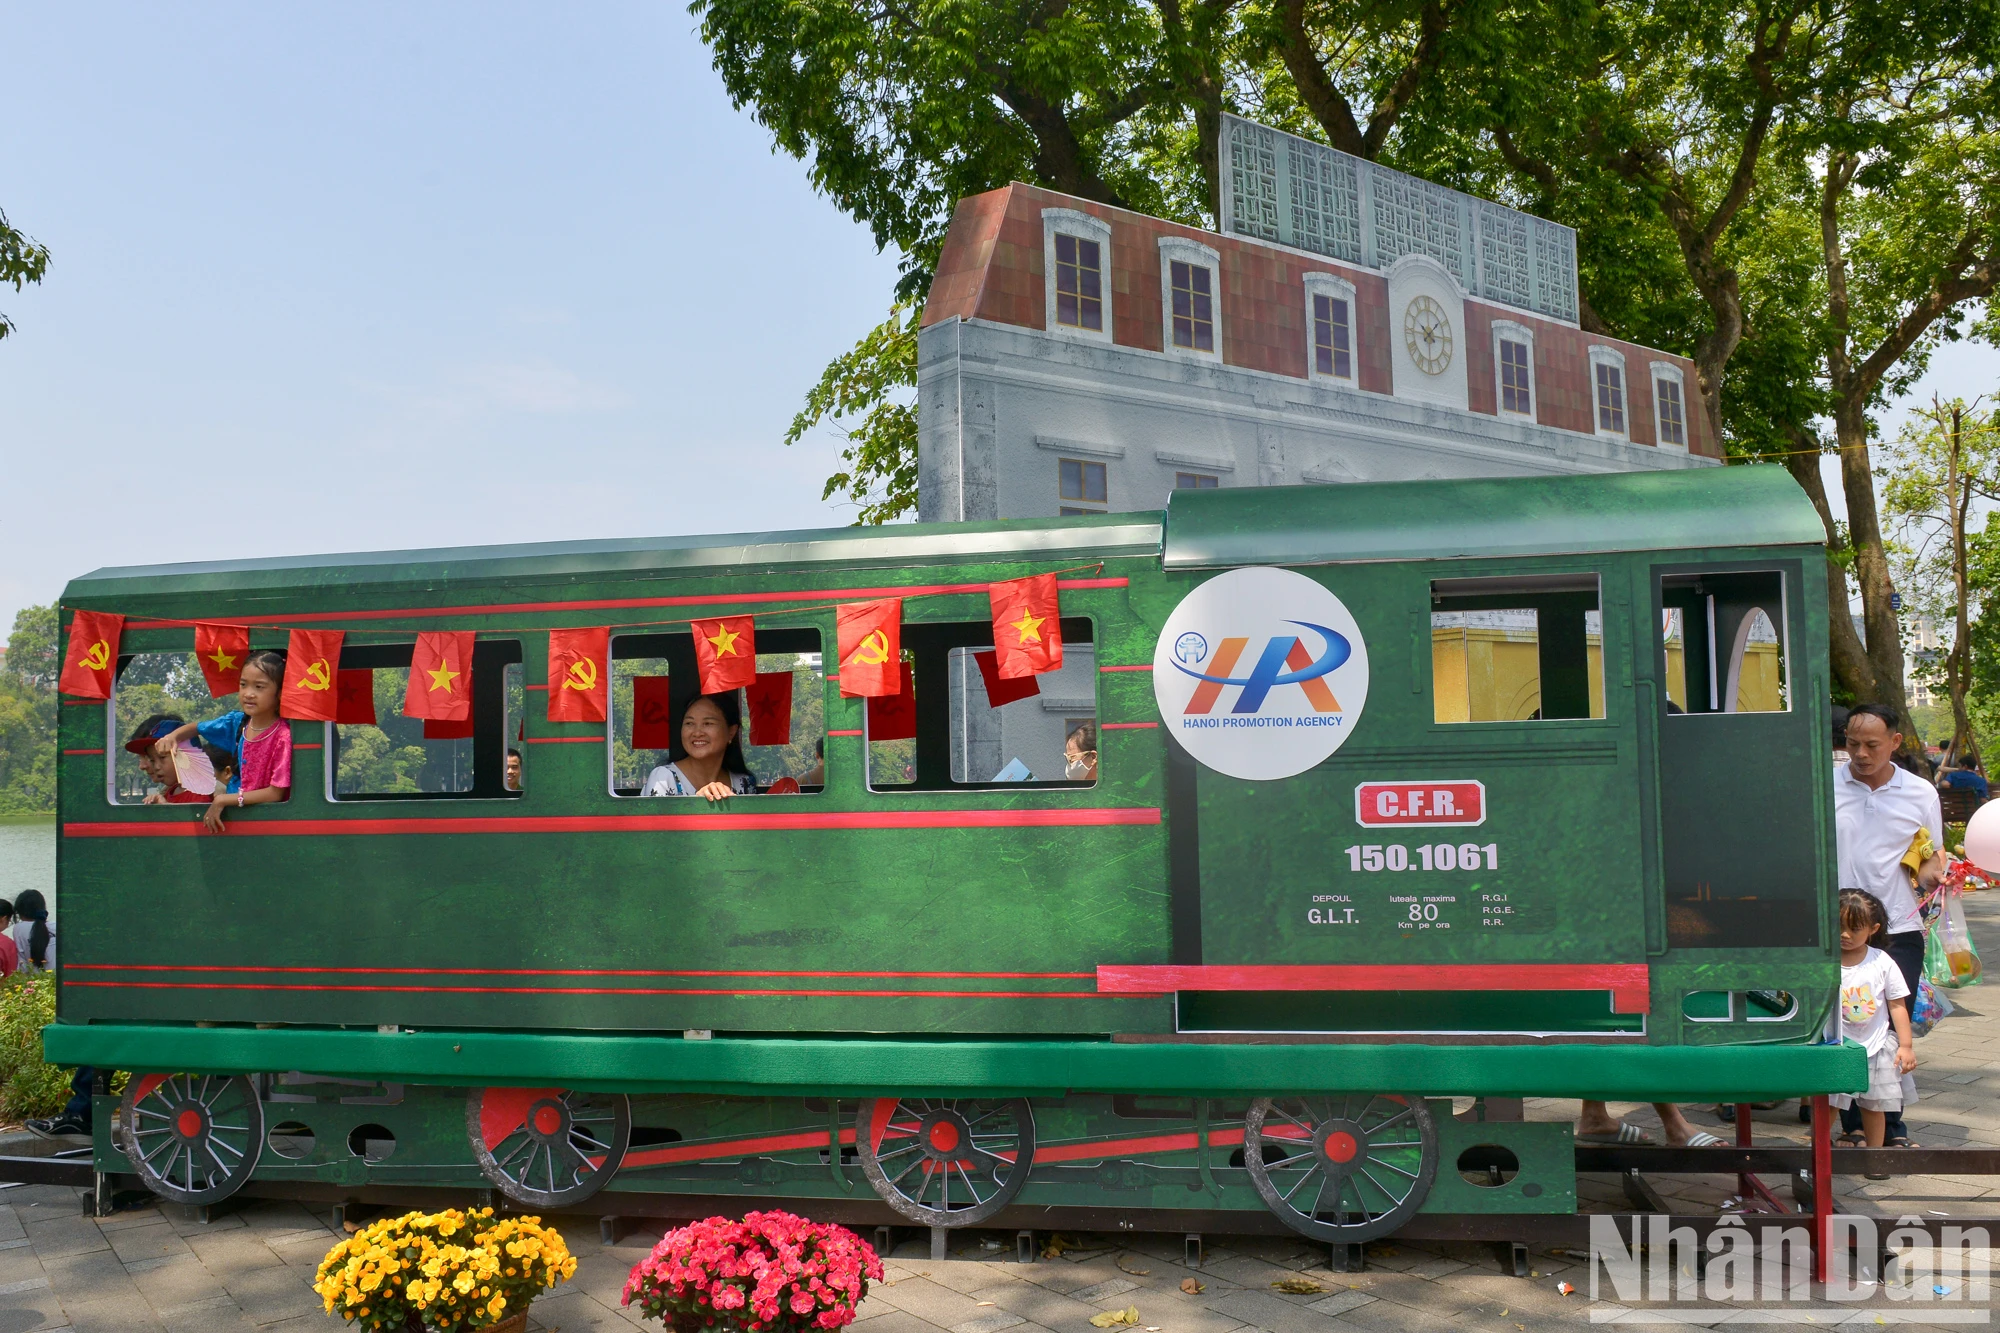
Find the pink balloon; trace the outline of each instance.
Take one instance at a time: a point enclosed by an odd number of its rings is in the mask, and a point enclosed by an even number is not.
[[[2000,802],[1989,802],[1975,811],[1967,825],[1964,841],[1966,858],[1982,870],[2000,875]]]

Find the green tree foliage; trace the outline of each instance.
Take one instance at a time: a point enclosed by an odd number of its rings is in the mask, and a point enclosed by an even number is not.
[[[44,278],[50,259],[50,252],[10,224],[4,212],[0,210],[0,282],[10,283],[18,293],[29,283],[39,284]],[[4,313],[0,311],[0,338],[4,338],[13,332],[15,327]]]
[[[52,813],[55,809],[57,700],[54,686],[59,673],[56,612],[54,606],[25,608],[17,614],[0,674],[0,814]]]
[[[1939,660],[1919,665],[1919,674],[1944,687],[1950,705],[1953,751],[1961,754],[1974,738],[1967,700],[1972,684],[1972,621],[1979,616],[1990,585],[1974,580],[1975,567],[1984,574],[1983,561],[1975,563],[1970,547],[1978,535],[1969,522],[1974,501],[2000,501],[2000,437],[1992,414],[1958,400],[1947,402],[1934,398],[1931,407],[1906,425],[1883,472],[1883,503],[1901,538],[1891,549],[1904,601],[1902,616],[1926,615],[1939,627],[1949,626],[1950,646]]]
[[[839,429],[843,437],[842,468],[827,480],[821,498],[828,499],[841,492],[858,507],[856,524],[879,524],[916,512],[918,477],[917,409],[914,399],[917,369],[917,327],[921,305],[898,301],[885,321],[828,366],[787,432],[784,443],[792,445],[824,420],[854,422]]]

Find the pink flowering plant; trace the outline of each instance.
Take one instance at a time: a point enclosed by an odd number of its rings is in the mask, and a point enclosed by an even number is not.
[[[622,1300],[680,1333],[799,1333],[840,1328],[854,1322],[856,1305],[866,1296],[869,1280],[882,1281],[882,1266],[872,1247],[843,1226],[816,1223],[782,1211],[750,1212],[739,1222],[715,1216],[667,1233],[628,1278]]]

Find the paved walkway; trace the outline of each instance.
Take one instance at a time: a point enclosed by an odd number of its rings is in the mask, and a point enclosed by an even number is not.
[[[1507,1333],[1591,1323],[1585,1292],[1563,1296],[1557,1283],[1582,1279],[1579,1262],[1560,1252],[1535,1251],[1530,1279],[1504,1276],[1486,1246],[1390,1243],[1370,1247],[1366,1273],[1328,1272],[1325,1248],[1281,1240],[1211,1238],[1200,1269],[1182,1267],[1181,1237],[1082,1237],[1080,1247],[1029,1265],[1001,1261],[966,1234],[954,1258],[932,1262],[920,1240],[903,1245],[861,1310],[860,1333],[1092,1333],[1091,1316],[1136,1306],[1139,1333],[1231,1333],[1242,1328],[1294,1333],[1463,1328]],[[0,1190],[0,1332],[179,1333],[336,1328],[309,1287],[316,1265],[335,1238],[326,1214],[292,1204],[253,1201],[204,1225],[176,1206],[151,1207],[98,1221],[83,1215],[76,1190],[23,1185]],[[2000,891],[1969,899],[1976,934],[1995,982],[1965,993],[1960,1013],[1918,1044],[1921,1102],[1908,1119],[1920,1144],[2000,1144]],[[644,1232],[603,1247],[589,1218],[563,1227],[581,1261],[577,1279],[535,1304],[529,1327],[564,1333],[642,1326],[618,1304],[625,1275],[656,1237]],[[1909,1177],[1887,1182],[1840,1179],[1841,1211],[1890,1217],[1959,1211],[2000,1216],[2000,1177]],[[1734,1193],[1734,1176],[1653,1177],[1652,1181],[1676,1212],[1712,1213]],[[1803,1141],[1794,1103],[1757,1117],[1757,1142]],[[1586,1177],[1578,1183],[1586,1208],[1608,1212],[1625,1207],[1615,1179]],[[1530,1102],[1531,1119],[1573,1116],[1574,1102]],[[1636,1123],[1657,1125],[1647,1108],[1615,1107]],[[1870,1328],[1886,1321],[1879,1305],[1853,1316]]]

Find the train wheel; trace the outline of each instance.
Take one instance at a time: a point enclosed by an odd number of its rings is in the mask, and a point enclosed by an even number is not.
[[[242,1075],[132,1074],[122,1102],[116,1139],[147,1188],[170,1201],[193,1205],[212,1204],[230,1196],[248,1180],[259,1160],[264,1142],[264,1111],[253,1080]]]
[[[1325,1242],[1358,1243],[1393,1233],[1420,1209],[1434,1181],[1440,1151],[1432,1115],[1420,1097],[1395,1095],[1333,1094],[1324,1096],[1265,1099],[1254,1101],[1245,1119],[1244,1160],[1256,1188],[1270,1210],[1296,1232]]]
[[[956,1227],[979,1224],[994,1216],[1017,1196],[1029,1176],[1036,1141],[1032,1112],[1026,1100],[949,1100],[910,1098],[884,1098],[864,1102],[856,1117],[856,1141],[861,1168],[875,1191],[896,1213],[925,1226]]]
[[[467,1134],[483,1174],[510,1200],[526,1206],[554,1209],[593,1197],[612,1178],[625,1154],[631,1134],[629,1099],[623,1094],[551,1089],[491,1088],[474,1090],[467,1101]]]

